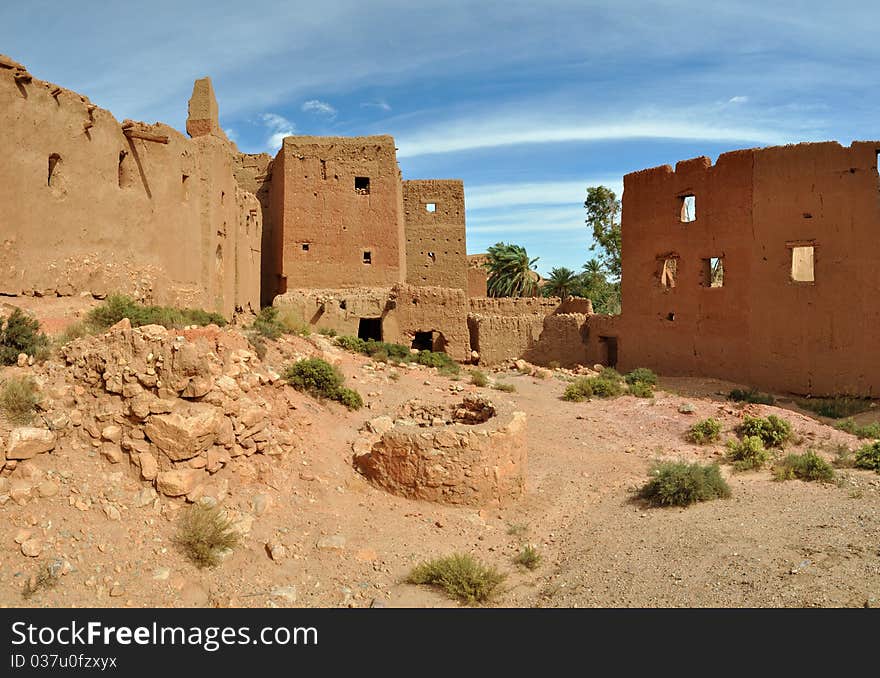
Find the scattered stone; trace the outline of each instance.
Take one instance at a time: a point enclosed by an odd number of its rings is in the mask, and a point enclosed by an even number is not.
[[[23,460],[32,458],[36,455],[52,451],[56,445],[56,435],[51,431],[44,429],[32,427],[19,427],[12,430],[9,437],[6,453],[6,458],[12,460]]]
[[[114,425],[109,425],[103,428],[101,432],[101,439],[113,443],[119,443],[122,438],[122,429],[120,426],[113,424]]]
[[[57,495],[59,491],[59,485],[53,481],[47,480],[40,483],[37,487],[37,493],[42,498],[48,498]]]
[[[167,496],[177,497],[186,495],[193,491],[199,483],[205,476],[202,471],[193,469],[180,469],[175,470],[160,472],[157,476],[156,482],[158,491]]]
[[[678,412],[684,414],[692,414],[696,412],[696,408],[690,403],[683,403],[678,407]]]
[[[31,538],[21,543],[21,553],[26,556],[31,557],[38,557],[42,552],[43,545],[40,539],[36,538]]]
[[[334,535],[332,536],[322,537],[316,544],[317,548],[323,550],[342,550],[345,548],[346,540],[342,535]]]
[[[286,556],[286,549],[280,541],[276,540],[272,540],[266,544],[266,549],[271,559],[276,562],[283,560]]]
[[[28,355],[24,353],[19,353],[17,357],[17,366],[21,368],[22,367],[26,367],[28,364]]]
[[[102,444],[100,451],[102,456],[110,462],[114,464],[119,463],[124,459],[124,455],[118,444],[109,442],[107,442]]]
[[[155,480],[159,472],[159,469],[157,461],[154,455],[148,452],[142,452],[137,456],[140,462],[141,476],[144,480],[150,481]]]

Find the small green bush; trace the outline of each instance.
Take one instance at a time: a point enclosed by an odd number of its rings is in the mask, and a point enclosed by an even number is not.
[[[252,328],[260,337],[270,340],[277,340],[284,334],[285,328],[278,318],[278,309],[273,306],[268,306],[261,309],[253,323]]]
[[[694,503],[719,498],[730,497],[730,489],[720,473],[720,467],[716,464],[704,465],[679,461],[668,461],[655,464],[649,472],[649,481],[640,489],[638,496],[656,506],[687,506]]]
[[[235,548],[241,539],[239,533],[233,529],[232,523],[219,506],[208,506],[198,502],[185,509],[179,520],[176,541],[182,548],[186,556],[199,567],[216,566],[220,561],[220,555],[224,550]]]
[[[635,397],[646,398],[652,398],[654,395],[654,391],[653,386],[649,383],[638,381],[628,385],[627,392]]]
[[[319,399],[330,399],[341,403],[350,409],[359,409],[364,405],[361,397],[356,391],[343,386],[344,377],[337,368],[318,358],[310,358],[298,361],[286,367],[283,376],[287,383],[297,389]]]
[[[517,554],[513,560],[515,564],[530,570],[535,570],[540,564],[542,557],[536,548],[531,545],[525,545],[521,551]]]
[[[0,317],[0,365],[11,365],[16,364],[19,354],[23,353],[29,356],[40,357],[47,351],[49,343],[47,337],[40,329],[40,323],[17,308],[4,320]]]
[[[775,479],[781,481],[796,479],[807,481],[815,481],[828,482],[833,480],[835,474],[831,465],[811,449],[802,454],[790,454],[773,466],[773,474]]]
[[[447,353],[422,350],[418,353],[415,359],[419,364],[435,368],[441,368],[456,373],[460,371],[460,367]]]
[[[479,370],[472,370],[470,374],[471,376],[471,384],[480,387],[486,387],[489,381],[486,374]]]
[[[728,450],[728,460],[733,463],[733,466],[736,471],[743,471],[761,468],[770,458],[770,452],[764,447],[764,443],[760,436],[754,436],[746,435],[740,440],[729,440],[727,444]]]
[[[775,398],[769,394],[760,392],[755,389],[734,389],[728,394],[728,398],[732,401],[771,405],[775,403]]]
[[[179,329],[189,325],[203,326],[213,324],[220,326],[226,325],[226,319],[220,314],[197,309],[181,309],[162,306],[142,305],[126,295],[111,295],[101,305],[92,309],[86,316],[86,322],[97,331],[103,331],[125,318],[129,319],[133,327],[154,324],[163,326],[169,329]]]
[[[381,349],[376,351],[370,356],[373,361],[385,363],[389,362],[389,357],[386,351]]]
[[[36,383],[29,377],[17,377],[6,380],[0,388],[0,407],[9,422],[15,425],[27,425],[31,422],[40,400]]]
[[[360,410],[363,406],[363,402],[362,398],[358,392],[352,389],[345,387],[341,387],[333,398],[351,410]]]
[[[412,570],[407,579],[408,583],[419,585],[432,585],[440,588],[452,597],[471,605],[489,600],[506,577],[494,568],[485,566],[468,554],[454,554],[450,556],[422,563]]]
[[[497,382],[491,387],[495,390],[507,393],[511,393],[516,391],[515,385],[508,383],[501,382]]]
[[[614,378],[605,373],[611,368],[607,368],[598,376],[589,378],[592,390],[594,396],[602,398],[609,398],[618,396],[623,393],[623,384],[620,378]]]
[[[345,350],[358,353],[365,353],[366,342],[358,337],[346,335],[337,336],[335,340],[336,344]]]
[[[746,415],[738,429],[744,436],[756,436],[760,438],[766,447],[780,447],[791,438],[791,425],[785,420],[775,415],[771,415],[767,418],[753,417]]]
[[[563,400],[574,402],[581,402],[593,396],[592,383],[591,378],[581,377],[567,385],[562,397]]]
[[[840,419],[854,415],[868,410],[871,406],[871,399],[858,398],[843,396],[837,396],[832,398],[809,398],[799,399],[796,403],[801,407],[822,416],[835,419]]]
[[[318,330],[320,335],[332,338],[337,336],[337,331],[332,328],[322,328]]]
[[[412,355],[410,349],[404,345],[374,340],[368,340],[364,345],[362,352],[371,357],[373,357],[379,354],[384,354],[387,358],[399,362],[408,362],[412,360]]]
[[[720,439],[720,435],[722,428],[721,422],[711,417],[691,425],[685,437],[691,442],[702,445],[718,441]]]
[[[658,379],[656,374],[651,370],[647,368],[636,368],[625,376],[625,381],[629,384],[643,383],[656,387]]]
[[[880,440],[863,446],[856,451],[854,466],[858,468],[873,470],[880,473]]]
[[[876,422],[862,425],[857,424],[851,417],[835,424],[835,428],[852,434],[863,439],[880,439],[880,423]]]
[[[603,366],[598,375],[600,377],[606,379],[618,381],[622,381],[623,379],[622,375],[614,368],[607,366]]]

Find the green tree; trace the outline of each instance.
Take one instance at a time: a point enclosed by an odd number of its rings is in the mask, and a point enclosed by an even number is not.
[[[570,296],[579,294],[583,285],[581,277],[574,271],[565,267],[560,267],[551,269],[549,276],[544,284],[541,288],[543,295],[549,297],[559,297],[563,302]]]
[[[490,297],[508,297],[534,296],[537,288],[536,274],[532,271],[538,258],[530,259],[524,247],[518,245],[499,242],[487,249],[487,261],[485,265],[488,271],[487,284],[487,290]]]
[[[610,281],[603,265],[597,259],[593,258],[584,265],[581,277],[582,288],[581,295],[592,300],[594,312],[605,314],[620,314],[620,283],[616,281]]]
[[[621,274],[621,227],[619,219],[621,211],[621,204],[614,192],[605,186],[587,187],[587,196],[584,206],[587,213],[586,224],[591,227],[594,243],[591,247],[591,251],[599,250],[599,261],[606,270],[611,278],[617,280]]]

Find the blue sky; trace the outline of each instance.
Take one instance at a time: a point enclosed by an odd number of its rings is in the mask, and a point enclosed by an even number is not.
[[[32,1],[0,4],[0,51],[24,63],[38,77],[78,90],[122,119],[158,120],[183,129],[193,79],[210,74],[220,103],[221,122],[244,152],[275,151],[283,134],[394,134],[404,178],[462,178],[466,188],[469,253],[501,240],[525,245],[544,273],[556,265],[578,269],[590,256],[583,206],[586,186],[602,183],[620,192],[624,173],[700,155],[714,157],[729,149],[802,141],[880,139],[880,2],[803,2],[608,1],[401,2],[325,0],[321,2],[158,0],[148,3]]]

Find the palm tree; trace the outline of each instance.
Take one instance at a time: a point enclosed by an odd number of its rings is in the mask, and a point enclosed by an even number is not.
[[[499,242],[487,249],[487,260],[485,265],[488,271],[487,284],[487,290],[490,297],[505,297],[534,296],[537,288],[536,276],[532,269],[539,258],[530,259],[524,247],[518,245]]]
[[[548,278],[542,288],[543,295],[559,297],[563,302],[577,290],[582,286],[582,281],[579,275],[572,270],[565,267],[561,267],[552,269]]]

